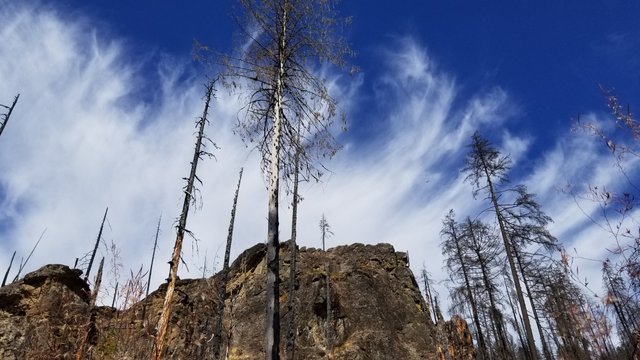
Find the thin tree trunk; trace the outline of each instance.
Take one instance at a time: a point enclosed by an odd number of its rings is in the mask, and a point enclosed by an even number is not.
[[[327,339],[327,353],[331,354],[333,350],[333,338],[331,322],[331,270],[328,262],[324,264],[325,278],[325,289],[326,291],[325,298],[327,305],[327,318],[325,324],[325,335]],[[323,228],[322,233],[322,251],[326,251],[325,248],[325,231]]]
[[[537,353],[534,339],[522,290],[514,261],[510,242],[498,203],[497,197],[493,185],[484,157],[481,158],[490,193],[490,198],[494,208],[503,241],[513,280],[516,290],[517,297],[523,318],[528,345],[528,351],[532,360],[537,360]]]
[[[436,324],[435,323],[437,319],[436,319],[434,311],[435,311],[435,307],[432,296],[430,287],[429,280],[426,269],[423,268],[423,278],[424,282],[425,292],[427,298],[428,314],[431,320],[431,315],[433,312],[433,318],[432,320],[434,324]],[[477,327],[478,325],[474,320],[474,322]]]
[[[4,275],[2,283],[0,287],[4,287],[6,285],[6,281],[11,269],[14,258],[16,254],[16,251],[14,251],[10,261],[10,263],[7,270]]]
[[[92,252],[85,276],[85,281],[87,281],[89,277],[93,262],[101,239],[105,221],[107,216],[108,211],[108,207],[107,207],[104,214],[99,231],[98,236],[95,243],[94,248]]]
[[[18,94],[14,99],[14,100],[11,106],[7,107],[8,106],[0,105],[3,107],[7,108],[8,110],[7,114],[4,115],[4,119],[0,125],[0,135],[2,134],[7,124],[12,113],[19,98],[20,94]]]
[[[613,305],[616,314],[625,334],[629,340],[632,345],[634,342],[633,335],[628,325],[626,317],[624,313],[624,309],[620,305],[620,301],[621,297],[618,295],[610,275],[608,272],[605,272],[610,287],[614,297]]]
[[[243,172],[243,168],[241,168],[239,174],[237,186],[234,197],[233,204],[231,212],[231,217],[228,232],[227,240],[226,244],[224,261],[223,266],[223,270],[228,270],[230,261],[230,255],[232,242],[235,219],[237,203],[238,199],[239,193]]]
[[[464,260],[462,256],[462,251],[461,247],[459,243],[459,239],[456,233],[455,227],[453,223],[451,223],[451,231],[456,248],[456,253],[462,269],[464,279],[468,297],[471,306],[474,322],[477,328],[478,343],[480,352],[481,359],[483,359],[486,355],[487,348],[485,342],[478,315],[478,308],[474,298],[469,278],[468,271],[465,264]]]
[[[290,262],[289,283],[289,287],[287,303],[288,317],[288,324],[286,348],[286,358],[289,360],[293,360],[295,352],[295,340],[296,336],[295,317],[295,294],[296,272],[297,250],[297,246],[296,242],[297,238],[297,208],[298,204],[299,160],[299,149],[296,153],[294,161],[294,178],[293,187],[292,214],[291,239],[290,242]],[[299,125],[298,127],[298,133],[300,130]]]
[[[90,340],[90,338],[95,331],[95,322],[96,318],[95,307],[98,294],[100,289],[102,279],[104,260],[104,256],[100,262],[97,274],[95,280],[94,289],[91,295],[89,307],[89,322],[88,322],[84,337],[83,337],[76,353],[76,360],[83,360],[85,356],[87,344]]]
[[[526,343],[522,335],[522,331],[520,327],[520,317],[514,304],[512,300],[512,293],[509,288],[505,279],[505,286],[507,298],[510,308],[511,308],[514,322],[514,327],[516,331],[519,340],[524,351],[526,348]]]
[[[214,359],[222,358],[220,354],[223,337],[223,320],[225,309],[225,304],[227,297],[226,289],[228,281],[228,275],[233,234],[238,197],[243,173],[243,169],[241,167],[232,207],[227,239],[226,243],[225,254],[221,276],[221,281],[219,297],[220,301],[220,305],[218,309],[218,317],[215,323],[213,345]]]
[[[523,278],[525,289],[530,300],[532,311],[543,349],[543,353],[546,360],[552,360],[552,356],[548,347],[542,327],[540,319],[538,315],[534,300],[532,294],[522,262],[520,254],[516,248],[514,248],[514,254],[518,264],[521,273]]]
[[[22,271],[26,266],[26,265],[36,249],[45,234],[47,230],[47,228],[45,228],[42,233],[27,257],[23,262],[21,258],[21,260],[18,272],[15,277],[13,281],[17,281]]]
[[[267,256],[266,297],[265,360],[279,360],[280,330],[279,287],[280,283],[279,272],[279,216],[278,212],[279,192],[280,155],[282,128],[283,82],[285,74],[285,51],[287,44],[288,1],[284,0],[282,9],[283,13],[281,30],[279,36],[278,63],[274,103],[274,115],[273,133],[271,141],[271,155],[269,188]]]
[[[162,213],[159,218],[156,230],[153,249],[148,278],[146,289],[145,299],[143,304],[142,319],[141,317],[143,327],[145,326],[147,321],[146,316],[146,312],[148,305],[148,300],[151,280],[157,245],[162,217]]]
[[[118,290],[118,282],[116,282],[114,293],[113,295],[111,307],[114,308],[117,296]]]
[[[152,359],[156,360],[160,359],[164,350],[166,334],[171,313],[173,296],[177,279],[177,274],[181,255],[181,251],[185,233],[188,214],[194,190],[194,183],[197,178],[196,173],[198,162],[203,153],[201,149],[205,138],[204,129],[207,122],[207,118],[210,102],[212,96],[214,81],[207,86],[205,105],[202,117],[199,120],[199,129],[189,176],[185,190],[185,197],[177,229],[177,233],[170,265],[170,273],[162,311],[158,324],[158,328],[152,355]]]

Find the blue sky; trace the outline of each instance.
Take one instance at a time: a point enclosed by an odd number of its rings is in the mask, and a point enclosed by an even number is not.
[[[555,221],[551,230],[567,247],[579,249],[579,256],[594,259],[580,264],[582,273],[598,285],[600,260],[607,256],[607,237],[581,213],[597,214],[595,205],[584,201],[579,208],[572,199],[556,191],[570,181],[581,191],[589,184],[621,186],[605,147],[570,131],[573,118],[580,114],[584,120],[604,121],[607,110],[597,84],[615,88],[621,98],[633,102],[640,86],[640,24],[636,20],[640,3],[619,1],[517,1],[377,2],[354,0],[342,3],[341,13],[353,16],[353,24],[345,35],[358,56],[351,61],[362,70],[352,77],[331,69],[323,73],[348,117],[350,131],[339,136],[345,149],[326,165],[333,171],[321,184],[304,184],[300,218],[300,243],[305,246],[319,246],[318,220],[324,212],[334,231],[333,244],[390,242],[399,250],[408,250],[415,273],[424,265],[440,280],[446,279],[438,246],[441,221],[451,207],[461,216],[475,216],[484,206],[472,198],[470,186],[459,173],[471,133],[478,128],[514,159],[513,182],[526,183]],[[157,215],[164,214],[159,254],[168,258],[173,241],[172,219],[179,215],[181,178],[186,176],[193,143],[193,120],[201,111],[203,68],[191,61],[191,43],[195,39],[228,53],[234,45],[234,23],[229,16],[235,1],[190,1],[188,7],[176,1],[60,1],[48,4],[16,4],[0,0],[0,104],[8,101],[19,91],[22,95],[15,114],[0,141],[0,270],[5,268],[14,249],[24,256],[45,227],[48,232],[26,271],[48,262],[69,263],[90,249],[105,206],[110,206],[109,225],[104,238],[121,248],[122,274],[148,261]],[[226,235],[228,215],[239,166],[247,167],[240,198],[234,255],[265,237],[266,194],[256,154],[232,133],[240,101],[222,89],[214,106],[209,134],[221,147],[214,160],[205,161],[199,173],[204,182],[200,206],[189,219],[198,240],[184,249],[190,270],[181,269],[181,277],[196,277],[204,260],[217,257]],[[288,208],[283,208],[281,238],[289,238]],[[154,276],[154,287],[164,278],[164,269]]]

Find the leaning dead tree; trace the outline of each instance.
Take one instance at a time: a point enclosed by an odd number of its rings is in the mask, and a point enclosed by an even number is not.
[[[196,121],[196,125],[198,133],[189,176],[187,179],[187,184],[184,189],[184,200],[181,214],[178,221],[176,238],[173,251],[172,257],[169,262],[170,268],[169,280],[161,314],[159,319],[152,357],[152,359],[157,360],[162,356],[165,344],[165,339],[172,308],[172,303],[177,277],[178,268],[181,258],[182,246],[185,233],[188,233],[186,226],[189,209],[194,198],[195,185],[195,181],[201,182],[196,174],[198,161],[205,156],[211,157],[212,154],[204,150],[208,142],[214,144],[205,134],[205,125],[209,122],[207,119],[211,99],[213,95],[215,80],[206,85],[205,105],[202,116]]]
[[[10,263],[5,274],[3,278],[2,285],[1,283],[0,287],[4,287],[6,285],[6,281],[11,269],[13,261],[15,257],[16,253],[16,251],[14,251],[10,261]]]
[[[0,136],[1,136],[7,124],[12,113],[19,98],[20,94],[18,94],[14,99],[11,105],[9,106],[1,104],[0,103],[0,108],[8,109],[6,110],[8,111],[4,114],[0,115]]]
[[[339,149],[332,134],[333,120],[336,115],[336,102],[330,95],[323,80],[313,70],[323,63],[331,63],[343,68],[345,64],[344,57],[351,53],[342,40],[336,36],[336,30],[343,22],[337,18],[334,7],[335,1],[327,0],[239,0],[246,20],[240,21],[242,33],[247,41],[238,54],[225,60],[228,68],[226,79],[229,85],[247,87],[246,104],[240,120],[239,129],[245,140],[256,143],[262,157],[262,169],[267,176],[268,200],[268,214],[266,308],[265,354],[267,360],[279,359],[280,332],[279,275],[279,194],[282,177],[289,178],[293,172],[291,168],[298,150],[295,145],[299,138],[304,150],[299,153],[301,171],[317,179],[323,173],[313,165],[318,158],[331,156]]]
[[[104,214],[96,241],[92,252],[85,276],[85,281],[87,281],[89,277],[93,262],[101,239],[104,226],[108,211],[108,207],[107,207]]]
[[[231,213],[230,223],[228,230],[222,274],[221,273],[222,280],[221,278],[220,292],[219,296],[220,304],[218,311],[219,316],[214,331],[214,351],[214,359],[220,359],[221,357],[220,353],[223,336],[223,331],[222,324],[225,308],[225,302],[227,298],[226,288],[228,281],[228,275],[231,249],[237,204],[242,177],[244,168],[241,168],[235,193]]]
[[[156,249],[157,249],[157,243],[160,230],[160,226],[162,218],[162,215],[160,215],[157,225],[154,242],[148,277],[146,287],[145,297],[143,305],[142,316],[142,326],[145,327],[147,319],[146,318],[146,312],[148,305],[148,300],[150,288],[151,279],[152,275]]]
[[[20,275],[22,271],[26,266],[26,265],[44,236],[47,230],[47,228],[45,228],[36,242],[34,246],[27,257],[23,262],[22,258],[17,273],[13,280],[14,282],[18,280]]]

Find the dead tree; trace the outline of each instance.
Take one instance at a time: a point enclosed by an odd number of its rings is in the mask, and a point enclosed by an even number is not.
[[[472,289],[471,276],[468,261],[466,261],[467,256],[463,250],[462,242],[460,236],[461,230],[455,220],[455,214],[451,209],[443,222],[443,227],[440,233],[443,239],[441,246],[443,255],[447,256],[446,265],[452,278],[457,277],[462,273],[462,279],[464,283],[465,294],[470,306],[477,333],[477,338],[479,349],[480,358],[483,359],[487,357],[487,349],[483,333],[478,314],[478,309]]]
[[[7,113],[6,114],[2,114],[0,120],[0,134],[1,136],[7,124],[12,113],[19,98],[20,94],[18,94],[14,99],[11,105],[7,106],[0,103],[0,107],[7,109]]]
[[[297,249],[297,208],[299,200],[298,188],[299,184],[299,150],[294,159],[294,173],[293,188],[292,211],[291,239],[290,242],[290,263],[288,299],[287,298],[288,322],[286,349],[286,356],[288,360],[293,360],[295,352],[295,339],[296,335],[295,322],[295,295],[296,273]]]
[[[537,360],[537,352],[528,313],[513,254],[512,243],[505,222],[505,210],[499,202],[499,198],[502,193],[496,186],[506,182],[511,163],[509,157],[501,155],[489,142],[477,132],[472,136],[471,148],[466,160],[466,167],[462,170],[468,174],[466,179],[474,185],[474,196],[481,192],[485,194],[496,216],[506,255],[515,287],[517,297],[524,323],[527,342],[527,350],[532,360]]]
[[[142,319],[141,318],[143,328],[146,324],[146,309],[147,311],[149,293],[152,274],[155,256],[155,254],[157,247],[157,243],[160,230],[160,226],[162,218],[162,215],[160,215],[157,226],[156,230],[152,255],[146,288],[145,299],[143,304]]]
[[[27,257],[23,263],[22,257],[21,260],[20,265],[18,271],[18,272],[13,280],[14,282],[17,281],[22,271],[26,266],[26,265],[31,257],[47,231],[47,229],[45,228],[38,239],[34,246]]]
[[[169,262],[170,268],[169,280],[161,314],[159,319],[152,357],[152,359],[157,360],[161,359],[165,344],[165,339],[172,308],[172,302],[177,278],[177,274],[180,261],[184,236],[188,232],[186,226],[189,209],[194,198],[195,185],[195,181],[201,182],[196,174],[198,162],[204,156],[212,156],[212,154],[204,150],[207,141],[211,142],[205,135],[205,126],[208,122],[207,118],[211,99],[213,95],[215,81],[211,81],[206,87],[205,104],[203,114],[196,122],[198,133],[190,171],[189,177],[185,179],[187,183],[184,189],[184,200],[181,214],[178,221],[176,238],[173,251],[172,257]]]
[[[104,214],[99,231],[98,236],[96,240],[94,248],[91,254],[90,260],[86,271],[84,280],[88,282],[88,280],[94,259],[98,249],[99,244],[101,239],[104,226],[108,211],[108,207],[107,207]]]
[[[102,280],[103,269],[104,261],[104,256],[100,262],[94,285],[94,290],[92,291],[89,306],[89,321],[84,335],[81,340],[76,353],[76,360],[81,360],[85,359],[85,356],[87,345],[91,340],[92,337],[95,336],[96,329],[95,328],[96,316],[95,307]]]
[[[325,296],[326,304],[326,322],[325,324],[326,328],[325,333],[327,345],[327,352],[331,353],[333,348],[332,339],[333,336],[332,331],[332,321],[331,312],[332,312],[330,291],[331,287],[330,269],[330,265],[328,261],[325,264],[325,282],[326,292]],[[322,247],[323,251],[326,251],[325,244],[329,236],[333,235],[332,231],[330,230],[330,226],[326,219],[325,215],[323,214],[319,223],[319,226],[321,230],[322,238]]]
[[[267,176],[268,198],[266,313],[265,351],[267,360],[279,359],[280,332],[279,275],[279,197],[281,174],[292,174],[291,169],[298,149],[295,145],[299,138],[304,150],[300,152],[300,169],[317,178],[321,175],[321,171],[313,167],[314,160],[333,155],[338,147],[331,133],[333,119],[336,114],[336,102],[330,95],[323,81],[311,70],[311,66],[323,63],[332,63],[341,67],[345,66],[344,56],[351,53],[342,40],[335,36],[337,27],[342,23],[335,15],[333,0],[239,0],[246,18],[242,31],[247,40],[239,55],[226,60],[229,70],[227,74],[231,85],[238,85],[235,79],[240,79],[240,85],[249,87],[244,117],[240,122],[240,129],[244,139],[256,143],[262,157],[262,167]],[[296,131],[300,122],[301,132]]]
[[[13,261],[16,254],[16,251],[14,251],[10,261],[10,263],[6,272],[3,278],[3,279],[2,283],[0,287],[4,287],[6,285],[6,281],[8,276],[10,272]]]
[[[243,173],[243,168],[241,168],[235,193],[231,213],[231,215],[226,244],[225,253],[221,278],[220,292],[219,296],[220,304],[218,311],[219,318],[214,329],[214,359],[221,359],[220,351],[223,337],[223,330],[222,325],[225,308],[225,302],[227,298],[226,288],[228,281],[228,274],[229,270],[230,256],[233,234],[238,197]]]

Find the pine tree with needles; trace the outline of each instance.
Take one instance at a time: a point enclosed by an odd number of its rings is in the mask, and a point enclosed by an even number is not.
[[[247,40],[237,56],[226,57],[228,85],[246,87],[246,104],[239,123],[239,131],[245,140],[256,144],[262,156],[262,168],[267,177],[268,199],[266,312],[265,351],[267,360],[279,359],[280,336],[279,271],[279,197],[281,180],[290,178],[295,156],[299,157],[299,169],[308,176],[317,179],[322,175],[322,166],[316,167],[318,159],[332,156],[339,148],[332,134],[334,119],[337,115],[337,103],[331,96],[324,81],[317,73],[319,66],[328,63],[344,68],[346,64],[345,57],[352,54],[338,34],[340,28],[348,22],[336,16],[335,1],[327,0],[239,0],[245,19],[239,21],[242,34]],[[302,151],[298,151],[298,143],[302,144]]]

